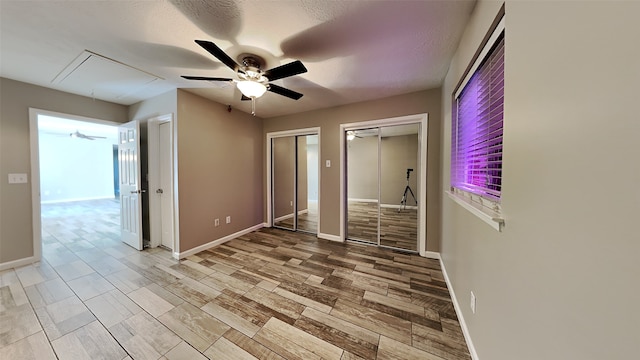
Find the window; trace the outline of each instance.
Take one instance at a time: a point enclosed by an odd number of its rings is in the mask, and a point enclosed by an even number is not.
[[[452,115],[451,192],[465,197],[480,206],[499,214],[502,185],[502,154],[504,83],[504,20],[501,15],[499,20],[463,80],[454,93]]]

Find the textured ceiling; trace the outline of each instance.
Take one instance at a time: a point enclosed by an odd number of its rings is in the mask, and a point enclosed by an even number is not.
[[[297,101],[269,92],[257,100],[257,116],[270,117],[397,95],[440,86],[475,1],[454,0],[442,1],[337,1],[315,0],[282,1],[234,0],[58,1],[22,1],[0,0],[0,76],[12,79],[128,105],[176,88],[182,88],[249,113],[250,103],[240,101],[240,92],[230,83],[197,82],[181,79],[180,75],[234,77],[234,73],[195,43],[195,39],[212,41],[233,58],[243,53],[252,53],[264,57],[269,68],[300,59],[308,69],[307,73],[273,82],[305,95]],[[105,90],[126,86],[126,82],[108,81],[96,76],[87,76],[91,81],[83,90],[77,83],[71,88],[53,80],[86,50],[159,78],[123,96]]]

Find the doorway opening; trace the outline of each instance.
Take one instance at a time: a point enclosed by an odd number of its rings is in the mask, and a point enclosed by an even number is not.
[[[267,210],[268,226],[289,230],[318,234],[320,229],[319,182],[319,156],[320,132],[319,128],[312,128],[299,130],[271,133],[267,134],[267,149],[268,189]]]
[[[48,262],[53,266],[64,265],[77,258],[73,253],[94,248],[113,249],[114,253],[122,254],[128,251],[120,241],[120,203],[118,193],[119,189],[114,180],[119,171],[116,151],[114,160],[114,146],[118,141],[117,123],[34,109],[30,109],[30,135],[32,163],[32,177],[34,252],[35,257],[39,259],[45,254]]]

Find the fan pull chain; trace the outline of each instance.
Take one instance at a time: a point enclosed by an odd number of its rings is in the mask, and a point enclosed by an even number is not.
[[[254,116],[256,115],[255,112],[255,102],[256,98],[252,96],[251,99],[252,106],[252,110],[251,114]]]

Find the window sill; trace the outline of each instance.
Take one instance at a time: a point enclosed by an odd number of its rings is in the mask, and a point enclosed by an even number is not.
[[[501,215],[473,203],[468,199],[453,193],[449,191],[445,191],[449,198],[476,216],[496,230],[501,232],[502,228],[504,225],[504,219]]]

